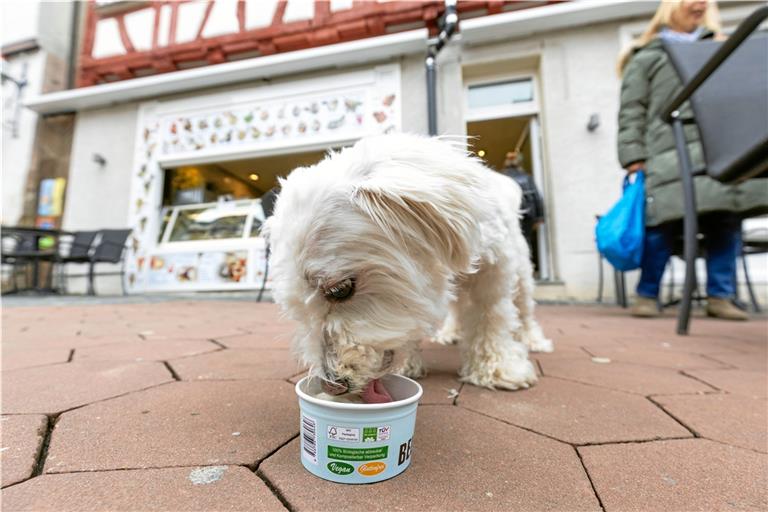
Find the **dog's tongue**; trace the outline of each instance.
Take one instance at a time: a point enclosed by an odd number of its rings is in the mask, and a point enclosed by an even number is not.
[[[393,400],[381,381],[379,379],[375,379],[370,381],[363,391],[361,396],[365,403],[385,403],[393,401]]]

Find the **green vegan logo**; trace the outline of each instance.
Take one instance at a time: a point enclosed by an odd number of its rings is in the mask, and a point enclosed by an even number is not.
[[[342,462],[333,461],[327,464],[327,468],[332,472],[339,475],[346,475],[350,474],[354,471],[354,467],[352,465]]]

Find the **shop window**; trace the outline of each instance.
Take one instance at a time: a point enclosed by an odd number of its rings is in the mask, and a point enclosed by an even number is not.
[[[225,212],[214,206],[206,208],[179,210],[177,218],[170,235],[169,242],[238,238],[242,237],[247,217],[245,213],[234,214]]]

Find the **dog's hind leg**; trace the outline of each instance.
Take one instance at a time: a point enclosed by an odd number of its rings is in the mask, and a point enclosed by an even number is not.
[[[463,362],[460,374],[462,381],[489,388],[517,389],[528,388],[538,380],[533,364],[528,360],[528,348],[521,342],[514,339],[512,333],[519,332],[521,327],[519,312],[512,299],[510,292],[516,284],[518,277],[507,260],[493,264],[486,264],[467,278],[459,291],[459,305],[462,315],[462,334],[460,344],[462,350]]]
[[[554,348],[553,342],[545,337],[540,326],[533,316],[535,302],[533,298],[533,269],[527,251],[524,251],[517,266],[518,274],[517,286],[514,296],[514,305],[518,309],[520,318],[520,328],[518,336],[531,352],[552,352]],[[520,234],[518,243],[526,243],[524,238]]]

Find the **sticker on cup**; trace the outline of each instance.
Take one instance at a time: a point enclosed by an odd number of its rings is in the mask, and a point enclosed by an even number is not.
[[[361,475],[366,476],[373,476],[383,472],[386,468],[386,464],[380,461],[371,462],[365,463],[359,466],[357,470]]]

